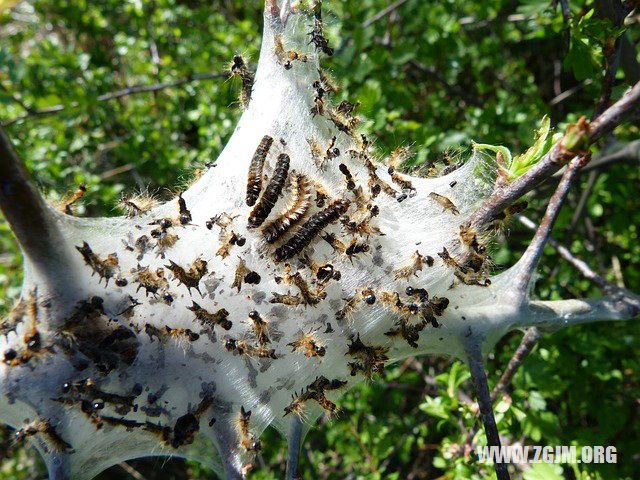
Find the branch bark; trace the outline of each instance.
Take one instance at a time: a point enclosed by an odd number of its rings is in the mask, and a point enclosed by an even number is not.
[[[302,427],[302,423],[298,416],[294,415],[291,421],[288,439],[288,449],[286,473],[286,480],[295,480],[300,477],[298,476],[299,455],[301,447]]]
[[[55,222],[54,214],[36,189],[24,164],[16,152],[10,140],[0,127],[0,209],[5,217],[18,241],[24,255],[29,258],[30,262],[47,281],[49,286],[53,288],[59,281],[57,276],[60,271],[66,270],[65,266],[67,262],[66,250],[60,247],[64,244],[64,238]]]
[[[569,141],[566,134],[561,141],[544,157],[528,171],[509,184],[498,184],[489,198],[476,211],[471,217],[470,221],[475,230],[482,231],[487,224],[508,206],[541,182],[557,171],[580,152],[565,148],[565,142]],[[628,118],[640,106],[640,81],[613,105],[606,110],[590,124],[588,136],[589,143],[592,144],[604,135],[610,132]]]
[[[630,293],[627,296],[616,294],[596,299],[576,299],[552,301],[531,301],[529,304],[531,315],[527,317],[522,317],[516,326],[523,327],[536,326],[544,332],[553,332],[564,327],[600,321],[614,321],[629,320],[640,314],[640,296]]]
[[[528,297],[528,289],[532,275],[539,261],[559,212],[579,169],[588,161],[588,157],[576,157],[568,166],[556,190],[550,200],[542,221],[529,245],[519,261],[516,267],[518,271],[513,283],[516,299],[519,303],[524,303]]]
[[[501,444],[490,397],[487,379],[481,349],[479,344],[474,342],[467,345],[468,364],[477,394],[480,413],[485,430],[489,447],[495,446],[500,448]],[[510,476],[507,469],[507,464],[503,463],[495,463],[497,480],[510,480]]]
[[[522,365],[524,361],[542,336],[540,330],[535,327],[531,327],[526,332],[508,364],[500,379],[491,391],[490,398],[491,404],[495,403],[498,398],[502,398],[504,391],[511,383],[515,374]],[[480,429],[477,424],[471,428],[466,437],[464,445],[460,452],[461,454],[470,450],[473,448],[473,439]]]
[[[216,72],[214,73],[206,73],[193,75],[170,82],[148,85],[138,85],[103,94],[96,97],[96,102],[103,102],[135,94],[155,92],[189,83],[220,78],[225,78],[230,75],[225,72]],[[15,118],[1,123],[0,126],[5,127],[13,124],[32,116],[41,116],[54,114],[69,108],[74,108],[78,106],[79,102],[72,102],[68,105],[62,104],[55,105],[51,107],[41,109],[29,110],[26,113]]]

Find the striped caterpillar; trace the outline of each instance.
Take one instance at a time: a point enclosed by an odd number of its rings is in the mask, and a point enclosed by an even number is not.
[[[347,211],[350,201],[340,199],[333,202],[327,207],[309,218],[298,230],[293,237],[291,237],[287,243],[275,250],[275,261],[281,261],[288,260],[302,251],[325,227],[334,222],[343,214]]]
[[[308,178],[303,174],[297,173],[293,175],[292,184],[292,190],[293,194],[287,208],[274,220],[264,227],[263,233],[266,241],[269,243],[273,243],[284,234],[302,218],[309,209],[311,193],[310,184]]]
[[[246,200],[247,206],[254,206],[262,189],[262,174],[265,160],[274,139],[266,134],[262,139],[257,148],[251,161],[249,170],[247,187]]]
[[[283,188],[285,182],[288,176],[288,172],[290,163],[290,157],[286,154],[279,154],[277,161],[276,166],[271,179],[264,192],[252,211],[248,221],[248,228],[254,228],[259,227],[266,220],[277,200]]]

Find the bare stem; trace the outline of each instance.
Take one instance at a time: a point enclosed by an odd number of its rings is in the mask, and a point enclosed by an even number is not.
[[[532,275],[540,258],[563,203],[579,168],[583,165],[585,161],[584,157],[576,157],[568,166],[556,190],[550,200],[543,219],[532,240],[517,265],[518,272],[514,280],[514,290],[517,296],[517,300],[522,303],[526,300],[528,293],[528,287],[530,283]]]
[[[480,413],[485,430],[489,447],[495,446],[500,448],[501,444],[490,397],[487,378],[486,375],[480,345],[475,342],[470,342],[467,346],[468,363],[477,394]],[[510,480],[510,476],[507,468],[507,464],[503,463],[495,463],[497,480]]]
[[[103,102],[135,94],[143,93],[156,92],[161,90],[199,81],[228,77],[229,73],[224,72],[205,73],[193,75],[170,82],[148,85],[142,85],[134,86],[111,92],[101,95],[96,98],[96,102]],[[32,116],[39,116],[55,114],[70,107],[74,108],[78,106],[79,102],[73,102],[67,105],[60,104],[41,109],[29,110],[24,114],[0,124],[3,128]]]
[[[299,455],[301,447],[302,423],[298,416],[293,415],[290,425],[290,430],[288,438],[288,455],[286,471],[286,480],[294,480],[299,478],[298,471],[299,459]]]

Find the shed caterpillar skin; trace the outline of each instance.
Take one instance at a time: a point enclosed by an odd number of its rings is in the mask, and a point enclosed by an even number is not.
[[[110,254],[104,259],[100,259],[92,250],[88,243],[84,241],[82,246],[76,246],[77,251],[81,254],[86,264],[93,269],[93,273],[98,273],[100,280],[105,279],[105,286],[108,286],[109,279],[115,276],[117,271],[119,271],[118,266],[118,258],[117,253]]]
[[[301,220],[308,210],[310,206],[311,191],[309,179],[303,174],[298,173],[294,173],[292,180],[292,195],[289,204],[278,217],[263,227],[263,233],[265,240],[269,243],[273,243],[288,231],[292,227]]]
[[[251,345],[245,340],[239,340],[230,338],[225,341],[225,347],[227,351],[235,351],[239,354],[257,358],[267,358],[276,359],[278,358],[275,353],[275,349],[270,349],[260,346]]]
[[[289,51],[285,50],[282,39],[282,37],[279,33],[274,35],[274,50],[279,63],[283,65],[286,70],[291,70],[293,61],[298,61],[306,63],[308,61],[308,57],[301,53],[294,51]]]
[[[248,228],[256,228],[263,224],[273,208],[281,192],[288,177],[290,159],[287,154],[279,154],[275,169],[268,185],[252,211],[249,218],[248,223]]]
[[[196,318],[203,326],[211,328],[213,331],[213,326],[218,325],[225,330],[230,330],[232,326],[232,322],[228,319],[229,313],[226,309],[222,308],[215,313],[211,313],[192,300],[192,306],[186,308],[195,313]]]
[[[275,250],[275,260],[279,262],[289,259],[302,252],[311,242],[325,227],[334,222],[343,214],[347,211],[350,201],[340,199],[333,202],[322,211],[315,214],[306,221],[286,244]]]
[[[273,138],[267,135],[265,135],[260,142],[251,160],[249,169],[246,196],[246,202],[247,206],[254,206],[262,190],[262,179],[264,163],[273,142]]]
[[[450,211],[452,214],[457,215],[460,213],[458,209],[455,205],[450,199],[443,195],[438,194],[434,192],[430,192],[429,197],[431,198],[443,207],[444,211]]]
[[[188,271],[174,262],[170,260],[170,264],[164,266],[171,271],[178,282],[186,286],[190,295],[193,287],[202,296],[199,286],[199,283],[202,278],[207,272],[207,262],[199,258],[193,262],[192,267],[190,267]]]
[[[260,315],[258,311],[254,310],[247,315],[251,321],[253,333],[259,346],[264,347],[268,343],[272,343],[269,334],[269,325]]]
[[[304,301],[300,295],[292,295],[289,293],[285,294],[281,294],[276,292],[272,292],[273,297],[270,301],[270,303],[275,304],[281,304],[289,306],[296,306],[300,305],[304,303]]]
[[[429,267],[433,266],[435,260],[430,256],[423,256],[416,250],[412,256],[409,262],[406,266],[400,268],[395,271],[395,279],[407,279],[413,275],[415,275],[424,268],[425,265]]]

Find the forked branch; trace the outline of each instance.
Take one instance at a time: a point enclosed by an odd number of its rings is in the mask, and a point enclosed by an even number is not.
[[[589,160],[590,154],[586,157],[577,157],[570,162],[556,190],[550,200],[542,221],[529,245],[517,265],[518,272],[514,280],[514,289],[517,299],[521,303],[527,300],[528,290],[532,275],[539,261],[559,212],[579,169]]]
[[[639,82],[613,105],[607,109],[589,125],[584,122],[578,125],[564,136],[558,144],[529,170],[509,184],[499,183],[484,204],[479,207],[470,219],[472,226],[480,231],[509,205],[529,191],[543,180],[549,177],[577,155],[586,152],[584,143],[592,144],[604,135],[610,132],[636,112],[640,104],[640,82]],[[576,143],[576,135],[582,137]]]

